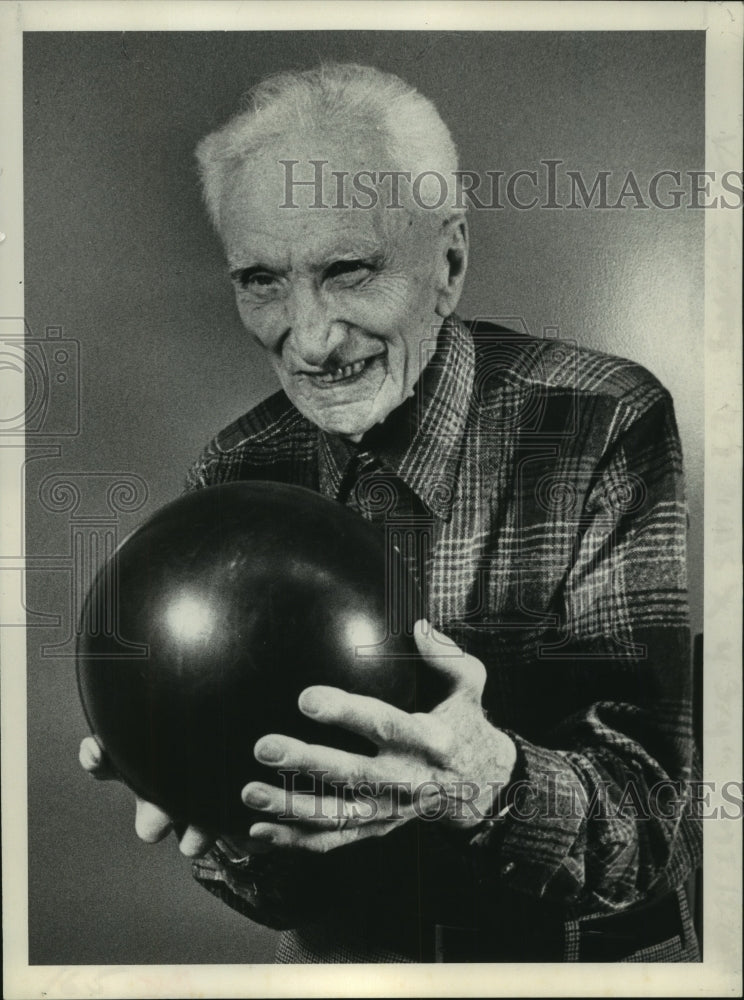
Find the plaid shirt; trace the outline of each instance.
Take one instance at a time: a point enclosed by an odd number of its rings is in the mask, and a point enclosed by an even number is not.
[[[518,748],[518,772],[511,808],[450,848],[465,864],[475,891],[506,900],[509,913],[521,899],[568,921],[615,912],[678,888],[698,863],[702,833],[684,799],[693,759],[686,579],[686,518],[681,453],[670,395],[650,373],[634,363],[558,341],[482,323],[467,325],[452,316],[441,329],[415,394],[357,447],[326,434],[303,417],[280,391],[218,435],[188,474],[190,489],[245,478],[298,483],[349,505],[403,539],[404,555],[423,586],[426,618],[486,665],[488,677],[483,704],[492,723],[510,733]],[[231,864],[224,845],[193,866],[196,878],[242,912],[269,923],[275,883],[240,877],[241,862]],[[379,957],[369,937],[365,954]]]

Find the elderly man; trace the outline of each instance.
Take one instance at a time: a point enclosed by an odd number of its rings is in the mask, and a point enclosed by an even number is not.
[[[283,389],[218,434],[188,475],[191,489],[243,478],[271,479],[308,486],[382,524],[402,524],[413,541],[404,555],[423,592],[425,610],[415,632],[420,652],[442,680],[442,697],[430,712],[409,715],[382,702],[330,688],[310,687],[299,698],[303,713],[368,737],[378,748],[376,756],[354,755],[275,733],[258,740],[254,754],[278,771],[276,786],[252,781],[243,791],[244,804],[264,814],[241,845],[192,827],[177,832],[200,882],[251,918],[281,929],[279,961],[691,961],[699,957],[682,886],[699,859],[700,834],[684,792],[692,769],[685,576],[685,514],[680,451],[670,397],[652,375],[628,361],[455,316],[469,259],[465,197],[452,138],[432,104],[398,78],[363,66],[341,65],[273,77],[253,90],[250,107],[201,143],[198,152],[207,206],[223,243],[242,323],[266,352]],[[281,777],[292,771],[321,772],[349,792],[344,798],[295,792]],[[152,804],[137,802],[136,828],[143,840],[159,840],[171,827],[170,819]],[[107,761],[90,738],[80,748],[84,767],[105,777]]]

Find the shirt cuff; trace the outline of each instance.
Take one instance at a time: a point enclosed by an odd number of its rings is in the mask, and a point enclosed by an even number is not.
[[[484,822],[472,838],[472,845],[496,853],[498,867],[497,876],[512,889],[537,897],[544,896],[550,884],[559,876],[568,879],[569,885],[562,885],[561,894],[564,898],[583,883],[583,871],[578,870],[576,860],[569,856],[581,832],[583,818],[581,810],[576,808],[577,790],[581,784],[577,774],[562,753],[537,746],[510,732],[517,749],[517,761],[511,782],[501,792],[495,805],[494,816]]]
[[[307,857],[288,852],[274,851],[246,854],[239,849],[234,849],[224,841],[217,841],[208,854],[192,863],[192,874],[199,883],[234,909],[258,923],[277,929],[285,929],[297,927],[314,919],[332,904],[333,896],[328,892],[323,892],[329,881],[326,874],[326,859],[320,855]]]
[[[271,922],[262,914],[259,895],[255,883],[250,880],[239,881],[230,873],[228,865],[213,851],[203,857],[192,862],[192,875],[199,884],[227,905],[249,919],[272,926]]]

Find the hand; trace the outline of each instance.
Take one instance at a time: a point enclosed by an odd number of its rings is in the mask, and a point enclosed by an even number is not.
[[[516,759],[514,741],[487,721],[481,703],[487,673],[482,663],[423,622],[416,623],[414,634],[420,655],[449,681],[449,696],[430,712],[409,714],[380,700],[321,686],[307,688],[299,697],[299,708],[316,721],[339,725],[374,742],[379,752],[372,758],[273,734],[260,738],[254,750],[258,760],[278,769],[312,774],[323,773],[325,781],[344,795],[298,793],[261,782],[251,782],[242,790],[244,804],[267,813],[267,819],[250,827],[250,838],[276,846],[324,852],[370,836],[382,836],[416,816],[433,818],[464,829],[477,825],[487,814],[498,791],[510,780]]]
[[[135,830],[139,838],[148,843],[160,842],[174,827],[173,821],[165,812],[155,805],[136,796]],[[90,774],[98,780],[119,780],[97,739],[91,736],[83,739],[80,746],[79,757],[80,764]],[[212,845],[214,838],[205,831],[197,827],[188,825],[184,832],[178,831],[179,846],[181,853],[190,858],[195,858],[204,854]]]

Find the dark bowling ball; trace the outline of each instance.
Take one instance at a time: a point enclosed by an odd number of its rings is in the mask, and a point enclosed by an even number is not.
[[[78,643],[77,677],[81,699],[89,723],[122,779],[141,797],[162,807],[175,819],[224,834],[245,832],[255,818],[240,801],[240,789],[250,780],[280,781],[275,771],[257,763],[252,752],[257,738],[272,732],[359,752],[375,753],[370,743],[336,727],[325,726],[305,717],[296,705],[299,693],[309,685],[324,684],[379,698],[409,711],[430,706],[416,700],[417,671],[421,662],[411,635],[413,590],[397,550],[387,544],[384,531],[341,505],[301,487],[256,481],[215,486],[186,494],[159,511],[122,543],[94,581],[84,607]],[[399,628],[388,629],[392,616]]]

